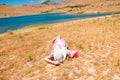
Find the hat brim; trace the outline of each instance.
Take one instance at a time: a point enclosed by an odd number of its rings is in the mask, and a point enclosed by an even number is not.
[[[64,61],[67,55],[67,51],[64,49],[59,49],[55,51],[54,54],[54,59],[59,62],[63,62],[63,59]]]

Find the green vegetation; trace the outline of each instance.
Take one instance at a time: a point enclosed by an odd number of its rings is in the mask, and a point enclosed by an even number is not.
[[[79,11],[81,12],[78,12],[78,14],[82,14],[86,12],[83,11]]]
[[[9,68],[11,68],[15,67],[16,61],[11,61],[7,64],[9,64]]]
[[[115,17],[115,13],[113,11],[112,16],[113,17]]]
[[[68,75],[64,72],[62,72],[62,76],[66,77],[64,76]]]
[[[118,59],[117,65],[120,66],[120,59]]]
[[[16,31],[15,36],[20,39],[24,38],[23,37],[20,33],[21,32]]]
[[[1,57],[6,57],[7,56],[8,58],[9,55],[5,53],[1,53],[0,56]]]
[[[83,48],[84,43],[85,42],[81,41],[77,43],[77,47],[81,48],[82,50]]]
[[[89,50],[92,50],[92,45],[89,45]]]
[[[52,9],[50,10],[49,10],[41,12],[42,13],[49,13],[53,11],[53,9]]]
[[[28,52],[27,54],[26,52],[27,60],[28,61],[34,60],[33,59],[32,54]]]
[[[96,50],[99,48],[96,44],[95,47]]]
[[[0,42],[2,40],[0,37]]]
[[[23,37],[20,33],[19,31],[15,31],[15,32],[11,30],[8,30],[7,34],[12,35],[15,37],[18,37],[16,38],[22,39]],[[25,33],[25,35],[26,35],[26,34]]]
[[[93,21],[93,23],[96,23],[97,22],[95,18]]]
[[[105,16],[105,19],[108,23],[109,19],[109,18]]]
[[[86,5],[79,5],[69,6],[64,7],[66,8],[79,8],[88,6],[88,4]]]
[[[9,35],[13,35],[14,33],[12,30],[8,30],[7,32]]]
[[[25,75],[29,74],[31,71],[30,70],[26,70],[24,71]]]
[[[41,29],[39,30],[44,29],[48,29],[49,26],[50,28],[51,24],[34,24],[36,25],[31,25],[27,27],[24,28],[30,28]]]
[[[97,62],[94,63],[95,67],[96,66],[100,64]]]

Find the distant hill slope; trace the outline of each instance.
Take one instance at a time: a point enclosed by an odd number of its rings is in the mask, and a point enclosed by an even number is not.
[[[52,1],[49,0],[45,0],[41,3],[43,4],[47,4]]]
[[[74,14],[89,13],[96,13],[109,12],[120,11],[120,0],[63,0],[63,2],[57,3],[50,2],[50,0],[46,0],[43,4],[35,4],[20,6],[10,6],[3,4],[0,5],[0,17],[7,17],[14,16],[29,15],[33,14],[48,13],[59,12],[70,13]]]

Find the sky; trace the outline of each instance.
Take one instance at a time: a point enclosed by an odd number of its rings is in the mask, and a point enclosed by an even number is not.
[[[0,0],[0,4],[6,4],[12,6],[18,6],[28,4],[37,4],[43,2],[45,0]],[[52,0],[50,1],[56,2],[60,2],[62,0]]]

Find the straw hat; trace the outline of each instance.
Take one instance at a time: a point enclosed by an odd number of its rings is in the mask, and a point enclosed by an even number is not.
[[[59,48],[54,51],[54,60],[58,61],[59,62],[63,62],[63,59],[64,61],[67,55],[67,49],[63,47],[64,48]]]

